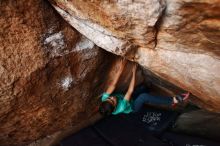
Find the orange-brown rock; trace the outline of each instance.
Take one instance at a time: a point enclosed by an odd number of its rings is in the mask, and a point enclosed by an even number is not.
[[[116,61],[116,57],[98,47],[91,41],[80,34],[67,23],[63,19],[46,0],[32,0],[28,1],[22,0],[8,0],[0,2],[0,132],[0,146],[15,145],[24,145],[51,134],[62,129],[67,129],[72,127],[76,127],[83,121],[89,119],[97,105],[97,96],[101,94],[108,83],[114,77]],[[118,87],[122,89],[127,87],[131,74],[129,64],[128,65]]]
[[[124,56],[137,62],[145,68],[150,70],[160,77],[184,89],[189,91],[197,97],[195,103],[202,107],[216,112],[220,112],[220,55],[219,51],[220,45],[220,0],[214,0],[210,1],[204,0],[197,1],[191,0],[154,0],[150,1],[142,0],[135,1],[131,0],[106,1],[94,0],[83,1],[65,0],[50,0],[57,11],[75,28],[81,33],[86,36],[97,45],[102,48],[113,53]]]
[[[61,129],[65,128],[85,120],[90,116],[96,102],[93,97],[99,95],[103,85],[104,79],[113,58],[104,51],[99,49],[95,44],[80,34],[76,31],[60,17],[47,1],[41,0],[33,0],[29,1],[21,0],[0,1],[0,132],[0,145],[4,146],[9,145],[24,145]]]
[[[6,0],[0,2],[0,132],[0,145],[24,145],[63,129],[74,126],[90,117],[97,101],[97,96],[101,93],[108,83],[114,77],[116,58],[109,53],[99,48],[100,47],[115,54],[123,56],[138,63],[158,76],[182,88],[191,92],[199,98],[194,102],[205,108],[218,112],[220,111],[220,86],[219,37],[220,33],[219,24],[219,0],[208,1],[204,0],[194,2],[190,0],[140,0],[136,1],[126,0],[110,1],[90,0],[86,1],[62,0],[55,0],[51,2],[63,18],[56,12],[47,1],[43,0]],[[118,88],[125,90],[130,79],[130,63],[122,76]],[[69,23],[64,22],[64,17]],[[75,29],[68,25],[71,24]]]

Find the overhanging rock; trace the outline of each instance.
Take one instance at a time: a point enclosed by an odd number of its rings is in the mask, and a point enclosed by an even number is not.
[[[213,111],[220,112],[220,54],[219,48],[220,46],[220,0],[209,1],[203,0],[199,1],[187,0],[156,0],[148,1],[144,0],[134,1],[127,0],[111,1],[93,1],[55,0],[51,0],[52,4],[59,13],[75,28],[81,33],[87,37],[100,47],[115,54],[123,56],[140,64],[145,68],[150,70],[160,77],[184,89],[189,91],[193,94],[198,97],[196,103],[205,108]]]

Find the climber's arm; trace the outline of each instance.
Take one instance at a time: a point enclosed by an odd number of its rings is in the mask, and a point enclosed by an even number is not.
[[[126,60],[122,59],[120,59],[119,69],[118,67],[117,72],[114,79],[113,80],[109,85],[106,91],[107,94],[111,94],[115,89],[120,76],[122,74],[124,67],[126,63]]]
[[[137,65],[135,63],[132,70],[133,71],[132,76],[131,83],[130,81],[129,87],[126,93],[124,98],[129,101],[131,98],[131,96],[133,92],[135,84],[135,80],[136,72]]]

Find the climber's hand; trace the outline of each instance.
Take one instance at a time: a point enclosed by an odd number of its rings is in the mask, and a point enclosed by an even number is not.
[[[127,60],[123,58],[121,58],[119,59],[118,70],[120,72],[122,72],[127,62]]]
[[[135,63],[134,62],[132,70],[133,74],[136,73],[137,68],[137,64]]]
[[[137,63],[133,64],[132,69],[132,78],[130,82],[129,87],[126,93],[124,98],[128,101],[131,99],[131,96],[134,90],[135,82],[135,78],[136,74],[137,64],[135,64]]]

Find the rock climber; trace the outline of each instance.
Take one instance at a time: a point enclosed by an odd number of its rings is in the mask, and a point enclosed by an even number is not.
[[[107,116],[112,114],[115,115],[122,113],[128,114],[129,113],[133,112],[137,112],[141,109],[144,104],[161,105],[171,106],[169,107],[175,106],[178,104],[186,103],[188,100],[190,94],[189,92],[171,97],[161,96],[153,96],[149,94],[149,90],[144,86],[143,85],[138,87],[134,90],[135,82],[135,78],[136,74],[137,64],[132,65],[132,78],[129,85],[128,89],[125,95],[124,95],[120,93],[116,93],[112,92],[114,91],[120,76],[126,64],[126,60],[120,58],[119,67],[116,74],[114,79],[110,84],[107,89],[102,95],[101,100],[102,101],[99,107],[99,111],[103,116]]]

